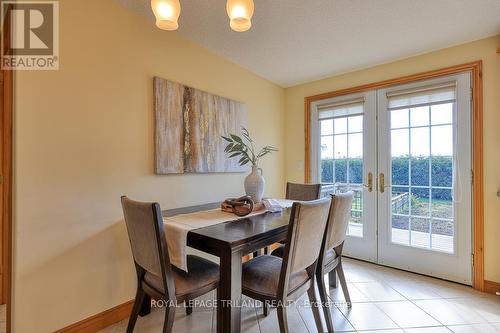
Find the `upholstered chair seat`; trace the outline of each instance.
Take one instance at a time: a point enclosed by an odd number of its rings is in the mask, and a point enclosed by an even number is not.
[[[185,298],[185,296],[192,293],[196,290],[211,288],[213,284],[219,280],[219,266],[211,261],[194,255],[187,255],[187,262],[188,272],[183,271],[172,265],[172,275],[174,280],[175,288],[176,298]],[[160,293],[164,293],[162,278],[152,273],[147,272],[144,277],[144,281],[143,283],[145,288],[149,287]]]
[[[276,298],[277,294],[280,275],[282,264],[282,259],[275,256],[265,255],[258,257],[243,264],[242,273],[243,273],[242,286],[243,293],[250,293],[264,295],[268,298]],[[300,287],[309,282],[309,276],[305,270],[304,270],[291,274],[289,287],[291,294]]]

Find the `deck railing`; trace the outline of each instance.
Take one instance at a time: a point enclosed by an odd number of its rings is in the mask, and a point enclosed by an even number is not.
[[[352,222],[357,223],[361,223],[363,208],[363,184],[332,183],[323,183],[321,192],[323,197],[330,194],[343,193],[351,190],[354,194],[351,213],[352,218]],[[400,193],[395,193],[391,200],[392,211],[398,213],[396,212],[401,212],[408,208],[410,194],[407,192]]]
[[[351,212],[351,222],[356,223],[362,223],[363,201],[363,184],[351,184],[343,183],[327,184],[323,183],[321,192],[323,197],[330,194],[342,193],[352,191],[354,195]]]

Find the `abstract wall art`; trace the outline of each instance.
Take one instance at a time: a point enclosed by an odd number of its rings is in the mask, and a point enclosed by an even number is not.
[[[242,126],[247,126],[247,110],[245,104],[161,78],[155,77],[154,82],[155,138],[155,174],[209,173],[224,172],[244,172],[248,168],[239,166],[237,159],[229,159],[224,152],[225,143],[221,136],[226,136],[230,133],[240,133]]]

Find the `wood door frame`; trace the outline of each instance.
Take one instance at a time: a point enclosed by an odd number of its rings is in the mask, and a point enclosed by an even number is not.
[[[3,80],[3,98],[1,128],[2,126],[2,156],[1,160],[3,172],[3,196],[1,234],[2,246],[1,266],[2,268],[1,294],[2,298],[1,303],[6,305],[7,310],[6,319],[6,333],[11,332],[11,306],[12,302],[11,293],[12,269],[12,190],[13,168],[13,70],[3,70],[2,68],[1,72]],[[3,34],[4,52],[10,49],[10,16],[7,16],[4,21],[3,28]],[[0,54],[2,60],[5,54]]]
[[[12,244],[12,96],[12,91],[13,76],[11,70],[3,71],[3,116],[3,154],[2,158],[3,170],[3,197],[2,222],[2,279],[2,304],[7,304],[7,332],[10,332],[11,295],[11,290]]]
[[[310,135],[311,128],[310,119],[311,111],[310,107],[311,103],[320,100],[371,90],[402,84],[410,83],[442,76],[470,71],[472,75],[472,136],[472,145],[473,149],[472,156],[473,182],[472,189],[473,203],[473,287],[478,290],[484,291],[484,207],[483,142],[483,99],[482,76],[482,60],[476,61],[444,68],[401,77],[367,84],[306,97],[304,98],[305,108],[305,174],[304,178],[306,183],[311,182],[310,147],[311,138]]]

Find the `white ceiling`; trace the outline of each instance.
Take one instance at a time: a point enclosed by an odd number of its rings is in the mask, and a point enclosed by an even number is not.
[[[494,35],[500,34],[500,0],[282,0],[255,0],[255,10],[252,30],[242,33],[230,31],[224,0],[180,0],[182,7],[178,33],[190,40],[277,84],[286,87],[336,74],[363,68]],[[154,22],[149,0],[114,0],[143,15],[148,16]]]

